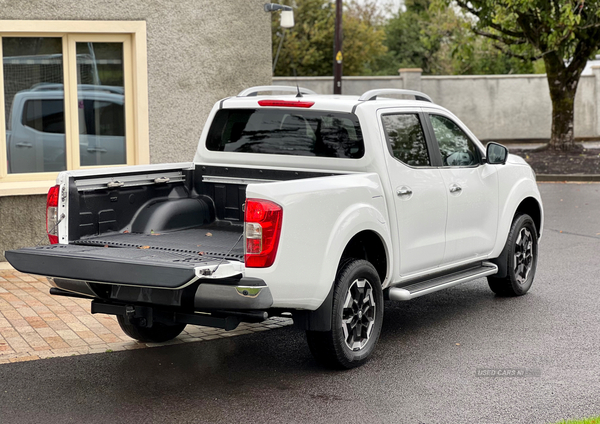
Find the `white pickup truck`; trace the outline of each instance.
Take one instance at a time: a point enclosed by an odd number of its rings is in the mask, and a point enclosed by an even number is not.
[[[232,330],[242,321],[258,322],[275,315],[292,316],[296,325],[306,330],[310,350],[321,363],[342,369],[362,365],[373,351],[381,331],[385,300],[403,301],[485,276],[492,291],[501,296],[523,295],[530,289],[536,270],[538,241],[543,229],[543,208],[534,173],[526,162],[495,142],[484,147],[459,119],[424,94],[406,90],[372,90],[359,97],[318,95],[296,87],[253,87],[215,104],[202,134],[194,162],[61,172],[47,199],[47,228],[51,245],[7,251],[5,256],[18,271],[51,277],[51,294],[92,299],[92,313],[115,314],[125,333],[138,340],[159,342],[175,338],[188,323]],[[388,98],[408,94],[417,100]],[[295,94],[257,95],[269,91]]]

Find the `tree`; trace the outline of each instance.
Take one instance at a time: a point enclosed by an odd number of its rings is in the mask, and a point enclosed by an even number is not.
[[[574,150],[574,100],[581,74],[587,62],[600,48],[600,0],[456,0],[456,4],[476,17],[473,21],[472,27],[476,33],[493,40],[495,46],[507,54],[528,61],[540,57],[544,60],[552,105],[552,123],[549,147],[554,150]]]
[[[460,9],[435,0],[405,0],[405,9],[400,9],[385,25],[386,38],[385,43],[388,49],[387,57],[381,67],[382,73],[395,74],[398,68],[414,67],[423,69],[424,74],[444,75],[451,74],[488,74],[533,73],[534,69],[532,62],[524,62],[506,55],[493,47],[490,40],[476,36],[471,30],[472,18],[465,16]]]
[[[284,38],[274,73],[277,76],[289,76],[295,73],[299,76],[327,76],[333,74],[333,49],[335,10],[335,2],[331,0],[294,0],[294,11],[296,26],[284,32],[279,26],[279,17],[274,17],[272,23],[273,45],[273,57],[276,57],[282,35]],[[352,0],[345,6],[343,22],[344,39],[343,50],[344,76],[373,74],[374,64],[386,51],[383,41],[385,35],[381,23],[382,17],[377,11],[375,0],[356,2]],[[281,3],[292,5],[291,1],[287,0]]]

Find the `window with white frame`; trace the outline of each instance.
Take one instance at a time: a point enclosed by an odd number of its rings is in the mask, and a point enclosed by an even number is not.
[[[38,26],[33,20],[31,33],[24,31],[22,22],[19,31],[10,32],[0,31],[0,54],[2,61],[0,68],[0,125],[0,155],[0,192],[4,183],[54,179],[58,171],[91,167],[139,164],[148,162],[147,121],[147,103],[145,41],[145,23],[87,22],[63,22],[62,32],[42,31],[44,27],[56,27],[57,22],[44,21]],[[66,33],[71,25],[76,31]],[[95,27],[97,31],[85,32]]]

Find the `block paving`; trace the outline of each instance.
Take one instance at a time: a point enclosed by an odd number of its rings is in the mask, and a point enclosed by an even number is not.
[[[120,328],[115,317],[101,314],[90,314],[90,300],[49,295],[50,285],[46,278],[21,273],[13,269],[0,269],[0,364],[42,359],[46,358],[147,348],[166,345],[205,341],[268,330],[293,324],[290,318],[273,317],[261,323],[242,323],[233,331],[226,331],[209,327],[193,326],[188,325],[182,334],[175,339],[165,343],[140,343],[126,336]]]

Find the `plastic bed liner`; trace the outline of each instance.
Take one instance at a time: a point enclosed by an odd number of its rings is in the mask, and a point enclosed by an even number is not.
[[[194,267],[217,265],[226,259],[242,260],[241,226],[232,226],[224,230],[213,226],[148,235],[124,233],[108,234],[77,241],[76,244],[43,246],[7,251],[5,255],[15,268],[22,272],[48,276],[98,282],[172,289],[178,288],[190,282],[195,276]]]
[[[119,247],[132,247],[140,249],[147,249],[187,253],[198,255],[218,257],[225,257],[238,260],[243,260],[243,243],[241,239],[242,231],[242,226],[224,225],[212,225],[189,229],[149,234],[129,233],[118,233],[106,234],[76,241],[76,245]]]

